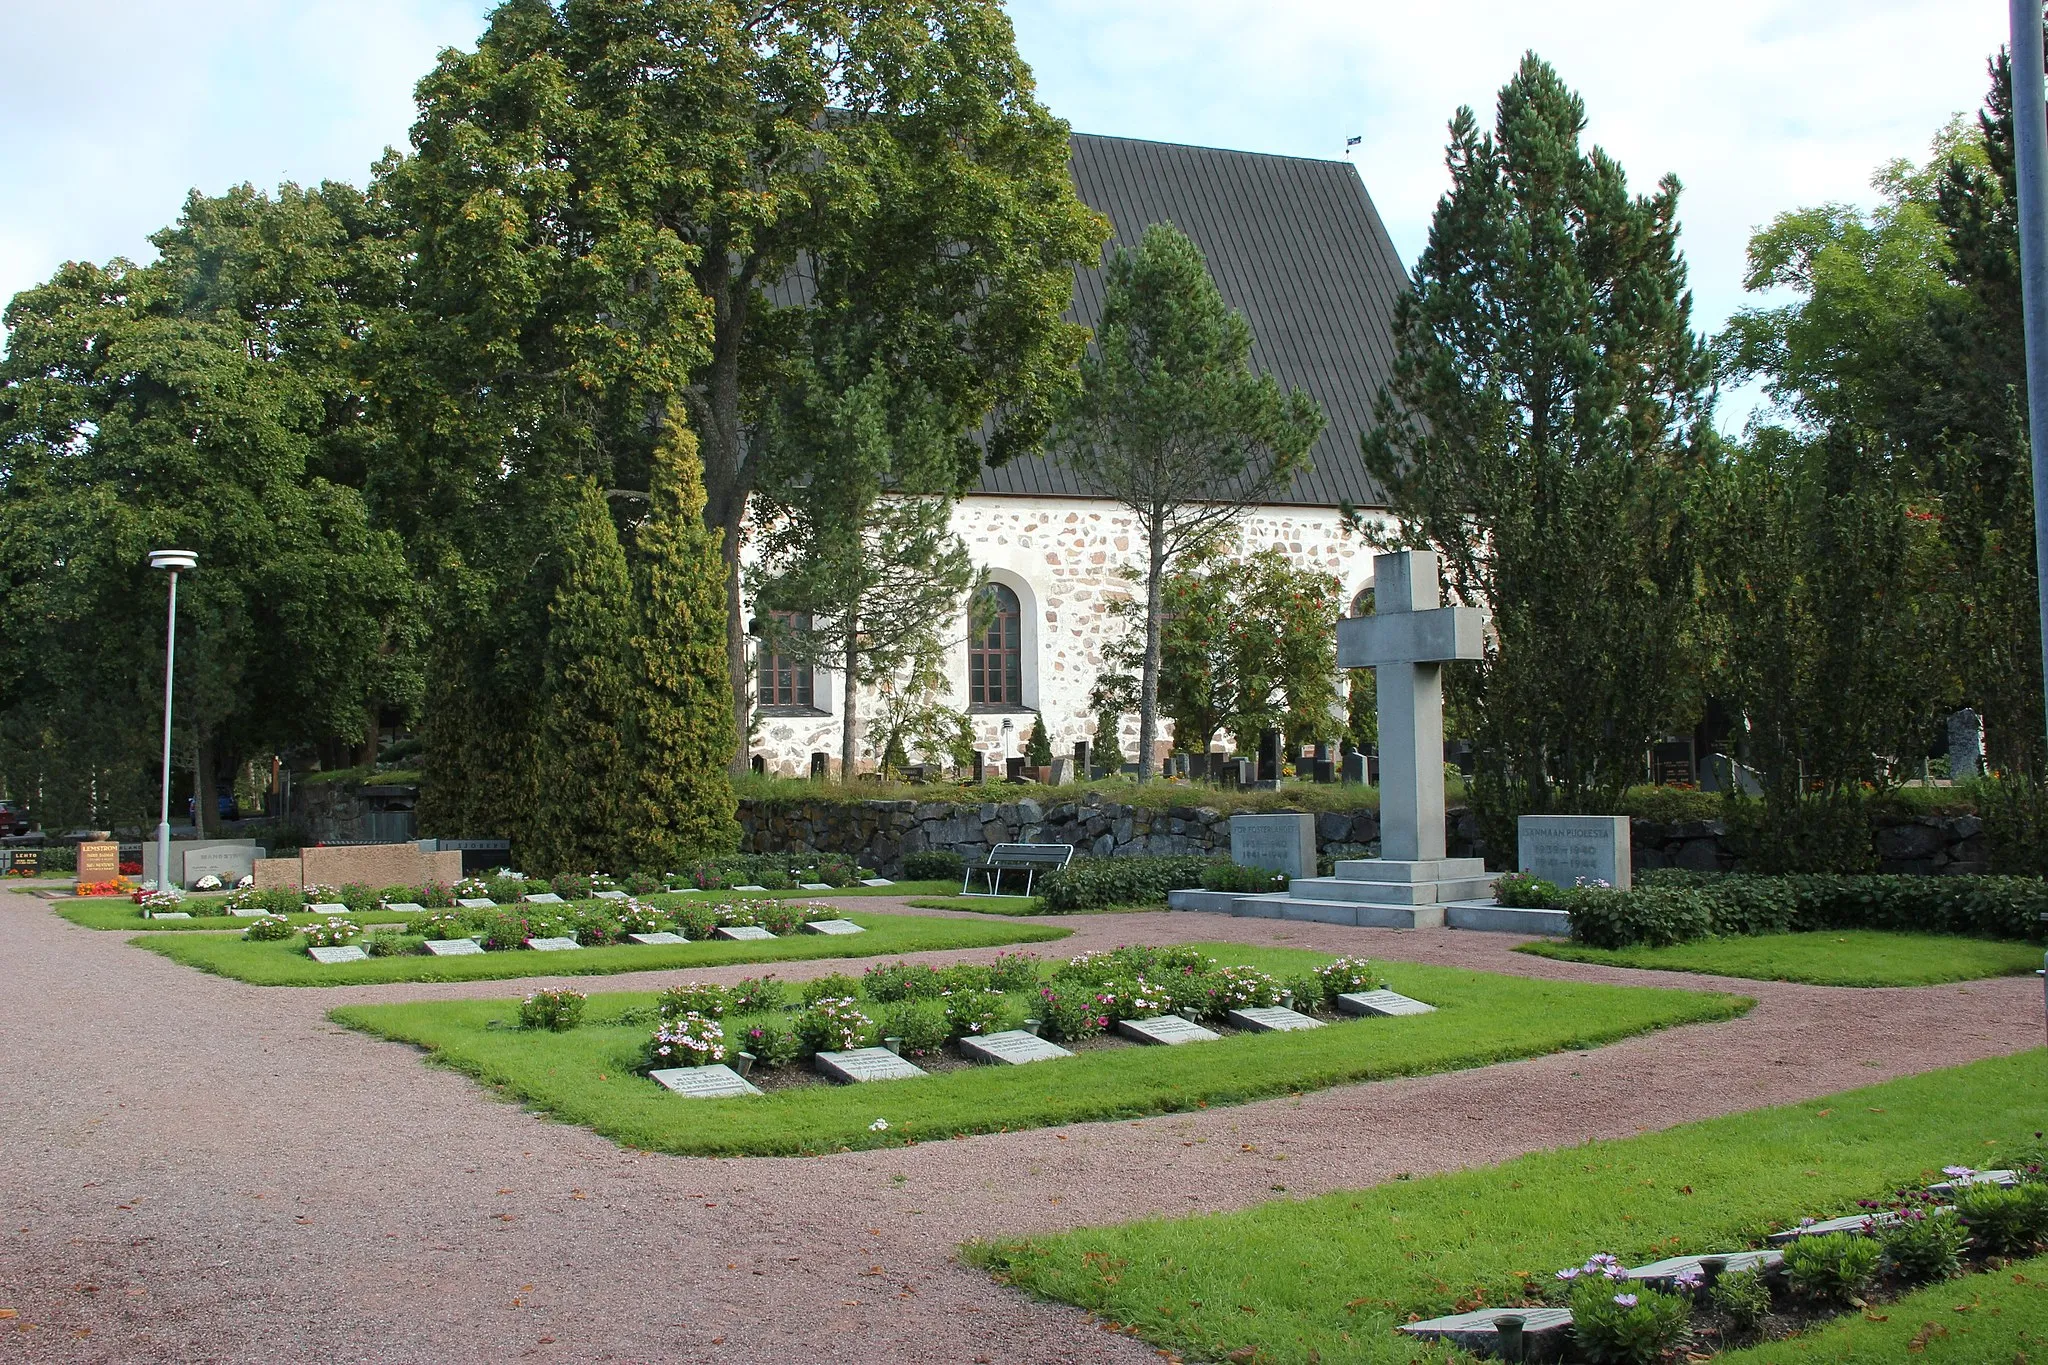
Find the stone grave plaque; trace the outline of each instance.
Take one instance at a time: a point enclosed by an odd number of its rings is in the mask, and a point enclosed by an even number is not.
[[[628,893],[612,889],[610,890],[598,890],[593,893],[594,898],[613,901],[621,901],[629,899]]]
[[[522,898],[525,902],[533,904],[561,904],[565,903],[562,897],[552,892],[526,894]]]
[[[228,910],[229,917],[246,918],[256,918],[265,917],[271,912],[255,907],[238,907]]]
[[[148,917],[159,920],[190,920],[193,916],[188,912],[157,912]]]
[[[41,850],[34,848],[18,848],[10,851],[9,858],[9,871],[11,875],[34,876],[41,872]]]
[[[456,906],[466,909],[491,909],[496,908],[496,902],[486,898],[459,898],[454,901]]]
[[[410,914],[425,913],[425,907],[418,903],[410,902],[398,902],[389,904],[383,907],[386,911]]]
[[[573,937],[540,937],[527,940],[527,946],[533,950],[546,952],[574,950],[581,947]]]
[[[1379,990],[1369,992],[1341,994],[1337,998],[1338,1007],[1345,1012],[1357,1015],[1394,1017],[1425,1014],[1435,1011],[1435,1007],[1390,990]]]
[[[895,885],[892,879],[878,877],[861,879],[860,885],[867,887],[883,887]]]
[[[735,886],[729,889],[738,891],[751,892],[764,892],[770,889],[764,886],[755,884],[744,884]]]
[[[1782,1262],[1783,1253],[1775,1250],[1746,1250],[1713,1255],[1689,1255],[1663,1259],[1628,1271],[1628,1278],[1646,1281],[1663,1281],[1699,1268],[1703,1260],[1713,1258],[1723,1261],[1723,1274],[1736,1274],[1755,1268],[1770,1268]]]
[[[857,934],[865,932],[865,928],[849,920],[839,919],[810,921],[803,926],[803,932],[831,936],[841,936]]]
[[[1176,1015],[1168,1015],[1144,1019],[1119,1021],[1117,1028],[1119,1033],[1140,1043],[1162,1045],[1175,1045],[1220,1039],[1219,1034]]]
[[[704,1098],[709,1099],[758,1095],[764,1093],[725,1064],[709,1064],[702,1066],[659,1069],[648,1073],[651,1078],[672,1092],[686,1098]]]
[[[821,883],[798,883],[799,889],[810,891],[831,891],[836,889],[829,884],[820,882]]]
[[[311,947],[307,950],[310,956],[322,964],[330,965],[348,962],[366,960],[368,955],[362,947],[354,945],[343,945],[327,947]]]
[[[670,945],[684,943],[688,941],[684,936],[667,931],[648,933],[633,933],[626,936],[632,941],[645,945]]]
[[[1325,1022],[1289,1008],[1275,1006],[1228,1010],[1226,1017],[1230,1023],[1242,1029],[1257,1032],[1304,1030],[1323,1027]]]
[[[1927,1186],[1927,1192],[1938,1196],[1953,1195],[1970,1186],[1986,1184],[2009,1188],[2019,1183],[2019,1176],[2011,1169],[1975,1171]]]
[[[111,880],[119,876],[119,844],[111,841],[80,842],[77,848],[77,862],[76,875],[79,882],[87,883]]]
[[[1780,1246],[1807,1236],[1822,1236],[1837,1232],[1861,1233],[1873,1229],[1881,1229],[1894,1226],[1903,1220],[1896,1211],[1881,1210],[1873,1213],[1849,1215],[1808,1223],[1768,1235],[1765,1240],[1770,1246]],[[1947,1205],[1923,1210],[1929,1213],[1946,1211]]]
[[[818,1070],[831,1079],[848,1083],[859,1083],[920,1077],[929,1074],[897,1055],[882,1047],[867,1047],[840,1052],[818,1052],[815,1058]]]
[[[348,916],[351,912],[346,904],[324,902],[311,904],[304,906],[306,912],[334,916]]]
[[[1500,1353],[1501,1342],[1498,1321],[1503,1318],[1521,1319],[1524,1340],[1568,1332],[1571,1322],[1570,1309],[1550,1307],[1492,1308],[1400,1325],[1397,1330],[1418,1337],[1447,1340],[1458,1347],[1484,1355],[1495,1356]]]
[[[714,936],[721,939],[745,941],[774,940],[775,935],[763,927],[751,925],[722,926],[714,931]]]
[[[1628,891],[1632,885],[1630,821],[1626,816],[1574,816],[1524,815],[1518,819],[1517,868],[1569,889],[1581,879],[1604,882],[1615,890]]]
[[[211,844],[185,852],[183,859],[183,882],[190,885],[209,875],[216,877],[226,886],[232,887],[245,877],[253,877],[254,861],[264,853],[251,842],[241,845]]]
[[[983,1036],[967,1036],[960,1039],[961,1051],[973,1060],[992,1063],[1016,1065],[1073,1056],[1070,1051],[1036,1035],[1023,1030],[1008,1030]]]
[[[1315,877],[1317,870],[1317,849],[1314,814],[1236,814],[1230,818],[1231,856],[1233,864],[1283,873],[1291,878]]]
[[[436,956],[454,956],[479,954],[486,950],[472,938],[458,938],[442,940],[428,940],[423,944],[427,952]]]

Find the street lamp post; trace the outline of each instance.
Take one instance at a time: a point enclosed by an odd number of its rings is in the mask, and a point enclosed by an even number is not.
[[[172,883],[170,872],[170,810],[173,677],[178,572],[197,568],[197,554],[184,550],[160,550],[149,553],[149,566],[154,570],[169,571],[168,616],[165,672],[160,821],[157,832],[157,890],[168,890]]]

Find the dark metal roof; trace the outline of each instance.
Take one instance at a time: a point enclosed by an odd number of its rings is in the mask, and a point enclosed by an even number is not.
[[[1071,140],[1072,174],[1081,199],[1110,219],[1114,234],[1104,253],[1136,246],[1150,223],[1172,222],[1201,248],[1224,299],[1247,318],[1254,333],[1253,364],[1286,386],[1303,388],[1322,406],[1327,426],[1310,452],[1313,464],[1277,502],[1314,506],[1384,506],[1385,496],[1363,469],[1357,441],[1371,423],[1372,403],[1393,362],[1392,316],[1407,276],[1361,179],[1352,163],[1277,156],[1075,133]],[[1090,496],[1089,491],[1059,461],[1033,456],[983,471],[978,491],[1003,496]],[[1078,274],[1069,318],[1093,329],[1100,317],[1104,275],[1099,268]]]

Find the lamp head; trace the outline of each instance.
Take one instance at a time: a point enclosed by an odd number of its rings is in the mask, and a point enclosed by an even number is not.
[[[163,570],[178,571],[195,569],[198,561],[197,553],[187,550],[173,549],[151,551],[149,555],[149,566],[154,570]]]

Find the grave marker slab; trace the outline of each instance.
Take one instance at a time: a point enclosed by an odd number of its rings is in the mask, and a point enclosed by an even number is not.
[[[739,926],[720,926],[714,933],[714,937],[727,940],[748,941],[773,940],[776,936],[763,927],[754,925],[743,925]]]
[[[486,950],[473,939],[465,938],[425,941],[424,946],[428,953],[437,956],[455,956],[480,954]]]
[[[1047,1040],[1023,1030],[1009,1030],[978,1037],[966,1036],[960,1040],[961,1050],[969,1057],[978,1061],[1000,1064],[1018,1065],[1073,1056],[1072,1052]]]
[[[1231,856],[1233,864],[1281,873],[1293,878],[1314,877],[1317,871],[1317,847],[1314,815],[1306,813],[1233,815],[1230,820]]]
[[[1118,1021],[1118,1033],[1141,1043],[1159,1045],[1175,1045],[1220,1039],[1219,1034],[1176,1015],[1167,1015],[1144,1019]]]
[[[188,912],[156,912],[149,917],[160,920],[190,920],[193,916]]]
[[[612,901],[622,901],[630,898],[628,893],[614,889],[598,890],[593,893],[594,898]]]
[[[533,950],[546,952],[575,950],[581,946],[573,937],[545,937],[528,939],[527,946]]]
[[[645,945],[668,945],[684,943],[688,941],[684,936],[668,931],[649,933],[633,933],[626,936],[632,941]]]
[[[410,914],[425,913],[425,907],[419,903],[409,902],[388,903],[384,908],[388,911]]]
[[[311,913],[335,916],[346,916],[352,912],[347,905],[339,903],[324,902],[311,904],[305,907],[306,912]]]
[[[1630,819],[1625,816],[1524,815],[1519,818],[1517,868],[1568,889],[1581,879],[1603,882],[1617,891],[1632,889]]]
[[[848,1083],[860,1083],[921,1077],[929,1074],[883,1047],[869,1047],[839,1052],[818,1052],[815,1058],[818,1070],[831,1079]]]
[[[2020,1183],[2017,1172],[2006,1169],[1977,1171],[1927,1186],[1927,1192],[1936,1195],[1953,1195],[1970,1186],[1977,1185],[1995,1185],[2005,1189]]]
[[[1770,1246],[1780,1246],[1807,1236],[1823,1236],[1837,1232],[1864,1233],[1867,1227],[1881,1229],[1895,1225],[1902,1221],[1898,1212],[1881,1210],[1874,1213],[1850,1215],[1814,1222],[1768,1235],[1765,1240]],[[1938,1210],[1928,1209],[1930,1213]]]
[[[459,898],[454,901],[456,906],[466,909],[489,909],[496,908],[496,902],[486,898]]]
[[[1400,1325],[1398,1330],[1418,1337],[1446,1340],[1459,1347],[1483,1355],[1499,1355],[1502,1343],[1499,1321],[1504,1318],[1520,1320],[1526,1355],[1528,1338],[1561,1334],[1569,1330],[1572,1316],[1569,1309],[1549,1307],[1528,1308],[1493,1308]]]
[[[521,898],[524,902],[535,904],[565,904],[563,897],[551,892],[527,894]]]
[[[1356,1015],[1392,1017],[1419,1015],[1434,1012],[1436,1007],[1389,990],[1341,994],[1337,998],[1338,1006],[1342,1011]]]
[[[1688,1271],[1699,1269],[1702,1261],[1712,1258],[1723,1261],[1723,1274],[1736,1274],[1755,1268],[1769,1268],[1782,1262],[1783,1254],[1776,1250],[1747,1250],[1739,1252],[1719,1253],[1712,1257],[1705,1255],[1691,1255],[1668,1258],[1629,1270],[1627,1278],[1648,1281],[1668,1280]]]
[[[240,918],[255,918],[267,916],[270,912],[257,907],[239,907],[228,910],[229,916]]]
[[[864,927],[851,921],[840,919],[810,921],[803,926],[803,932],[831,936],[841,936],[864,933]]]
[[[362,947],[354,945],[343,945],[327,947],[312,947],[308,949],[309,955],[322,964],[331,965],[347,962],[367,960],[368,955]]]
[[[756,884],[744,884],[735,886],[729,889],[738,891],[753,892],[766,892],[769,888]]]
[[[883,887],[895,885],[893,880],[888,878],[877,877],[861,879],[860,885],[868,887]]]
[[[799,883],[797,888],[809,891],[830,891],[836,889],[830,884],[819,882],[817,883]]]
[[[682,1097],[710,1099],[759,1095],[764,1093],[723,1063],[704,1066],[660,1069],[649,1073],[650,1078]]]
[[[1289,1008],[1275,1006],[1228,1010],[1226,1016],[1229,1022],[1242,1029],[1257,1032],[1278,1032],[1303,1030],[1323,1027],[1325,1022]]]

